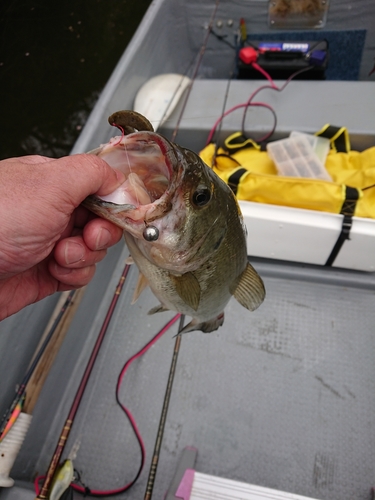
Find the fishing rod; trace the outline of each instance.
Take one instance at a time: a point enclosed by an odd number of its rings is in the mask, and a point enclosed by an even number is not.
[[[177,362],[179,352],[181,343],[181,332],[184,325],[185,315],[181,315],[179,324],[178,333],[176,337],[173,353],[164,399],[158,429],[154,450],[145,493],[144,500],[151,500],[157,470],[164,431],[173,384]]]
[[[164,400],[157,433],[152,460],[145,492],[144,500],[151,500],[155,481],[164,431],[167,415],[172,389],[181,342],[182,338],[181,333],[184,323],[185,315],[181,315],[179,327],[175,342],[171,363]],[[220,0],[216,0],[215,6],[211,16],[206,35],[197,58],[197,62],[192,76],[192,80],[187,92],[174,130],[171,137],[171,141],[174,141],[178,132],[184,111],[185,111],[192,87],[198,73],[208,42]]]
[[[180,334],[184,326],[185,315],[181,315],[179,327],[175,342],[165,395],[156,439],[154,449],[153,456],[149,473],[144,500],[151,500],[155,481],[164,431],[167,415],[173,384],[180,347],[182,338]],[[174,141],[178,132],[182,118],[184,112],[188,101],[193,84],[195,80],[205,52],[210,34],[212,30],[213,24],[220,1],[216,0],[215,6],[208,26],[206,35],[200,50],[195,68],[192,76],[192,80],[184,100],[183,105],[174,130],[171,137],[171,141]]]
[[[88,380],[112,315],[129,269],[129,265],[126,265],[122,274],[117,288],[108,311],[86,368],[69,413],[64,425],[40,492],[37,496],[35,500],[43,500],[48,499],[48,494],[68,437]],[[181,335],[177,335],[174,348],[167,386],[163,404],[163,408],[159,424],[153,459],[146,490],[146,499],[151,499],[161,446],[168,408],[174,377],[178,355],[181,343]],[[209,36],[220,0],[216,0],[215,8],[210,21],[207,34],[199,54],[198,60],[193,75],[193,82],[196,77],[207,45]],[[191,90],[190,86],[177,124],[172,137],[172,141],[176,136],[183,113]],[[179,334],[183,328],[184,316],[181,316],[180,323]],[[164,114],[170,114],[172,106],[168,102],[168,107]]]
[[[15,482],[9,476],[11,470],[30,426],[34,407],[39,396],[54,360],[67,332],[76,310],[84,293],[84,288],[77,291],[63,292],[60,297],[47,325],[24,377],[19,386],[14,397],[1,422],[0,443],[0,487],[10,487]]]
[[[74,421],[77,411],[82,400],[85,389],[93,368],[117,303],[129,271],[130,265],[126,263],[116,288],[101,328],[82,377],[78,388],[69,412],[62,429],[58,442],[51,460],[41,489],[35,500],[48,500],[49,494],[53,479],[58,466]]]
[[[171,137],[171,141],[174,142],[179,129],[182,118],[192,89],[193,84],[196,79],[198,72],[200,66],[205,52],[207,47],[208,42],[212,29],[217,10],[220,2],[220,0],[216,0],[215,6],[209,23],[207,28],[207,32],[199,52],[197,61],[192,77],[191,82],[189,86],[178,118],[176,125]]]
[[[0,425],[0,443],[4,438],[11,427],[9,425],[15,410],[20,404],[21,400],[25,397],[26,387],[36,368],[48,345],[51,340],[62,317],[71,303],[76,290],[72,290],[68,295],[65,301],[54,320],[52,325],[48,332],[48,333],[41,345],[34,356],[32,361],[23,379],[19,385],[15,396],[11,404],[7,410]]]

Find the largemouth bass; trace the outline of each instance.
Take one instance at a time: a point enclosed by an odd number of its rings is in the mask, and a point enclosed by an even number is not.
[[[126,181],[110,195],[102,197],[91,196],[85,200],[84,205],[100,216],[109,220],[124,229],[125,240],[131,255],[140,272],[133,302],[137,299],[147,284],[161,303],[149,313],[171,310],[193,317],[192,321],[181,332],[196,330],[211,332],[223,324],[225,306],[233,295],[240,304],[250,310],[254,310],[264,301],[265,291],[262,280],[247,260],[246,231],[237,201],[231,190],[194,152],[176,145],[153,131],[151,124],[142,115],[129,111],[121,111],[110,116],[109,122],[124,131],[123,137],[114,137],[109,142],[92,152],[100,157],[110,165],[123,171],[126,175]]]

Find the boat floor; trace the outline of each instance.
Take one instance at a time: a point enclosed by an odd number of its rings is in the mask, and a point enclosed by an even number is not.
[[[374,483],[375,445],[375,339],[374,274],[258,259],[250,259],[264,280],[267,292],[265,303],[251,314],[232,299],[225,311],[224,327],[210,334],[195,332],[183,335],[152,499],[161,499],[169,487],[183,449],[188,445],[198,448],[197,471],[324,500],[369,500]],[[140,449],[129,421],[115,402],[115,388],[121,368],[172,316],[172,312],[148,316],[146,312],[158,303],[149,290],[144,292],[135,306],[130,304],[137,279],[137,269],[131,268],[67,443],[65,457],[77,442],[81,443],[74,464],[83,482],[92,489],[117,489],[133,479],[140,463]],[[33,500],[32,479],[46,471],[78,385],[120,277],[127,252],[122,242],[108,252],[86,292],[45,384],[33,414],[33,421],[10,476],[19,481],[16,488],[0,490],[0,500]],[[113,135],[106,118],[118,109],[130,109],[141,85],[159,72],[186,72],[186,64],[201,50],[202,26],[212,15],[212,2],[154,1],[140,28],[116,68],[73,149],[73,153],[90,151]],[[362,149],[374,144],[374,115],[373,82],[291,82],[282,93],[266,90],[258,97],[272,106],[278,118],[276,138],[288,135],[293,129],[313,133],[327,123],[349,128],[353,148]],[[177,143],[197,151],[204,146],[207,135],[226,102],[226,109],[243,102],[265,81],[233,81],[228,88],[226,65],[232,65],[232,49],[213,39],[197,78],[187,104],[182,100],[160,132],[169,137],[178,125]],[[165,334],[144,356],[134,362],[123,379],[120,398],[133,414],[145,444],[147,456],[144,470],[133,488],[116,498],[140,500],[144,497],[174,345],[177,326]],[[50,298],[2,322],[0,340],[1,363],[0,372],[6,383],[0,384],[1,413],[26,365],[58,297]],[[353,10],[347,15],[337,2],[330,14],[339,19],[329,26],[335,29],[368,26],[367,42],[370,48],[373,31],[366,17]],[[265,109],[253,108],[248,111],[247,131],[258,138],[273,127],[272,116]],[[240,18],[243,14],[243,2],[221,2],[217,19]],[[227,117],[221,128],[221,137],[238,130],[242,117],[242,110]],[[252,2],[252,28],[266,23],[265,2]],[[363,67],[374,58],[369,47]]]
[[[375,405],[373,396],[375,392],[374,277],[370,274],[256,260],[254,264],[264,279],[267,291],[266,301],[256,312],[248,313],[233,298],[225,312],[225,325],[213,334],[194,332],[183,335],[153,497],[162,499],[170,484],[182,450],[188,445],[198,448],[197,471],[321,499],[334,500],[367,499],[374,483],[375,437],[373,430]],[[67,454],[78,439],[80,446],[75,465],[83,482],[92,489],[109,489],[121,487],[135,477],[140,459],[139,447],[130,424],[115,402],[115,385],[124,362],[146,344],[157,331],[173,316],[170,312],[149,316],[146,312],[157,303],[151,292],[146,291],[135,305],[129,305],[137,278],[137,269],[132,267],[106,337],[67,445]],[[80,327],[93,302],[94,286],[88,289],[80,309],[46,384],[20,457],[14,467],[12,477],[24,479],[46,469],[81,374],[122,270],[126,250],[119,244],[110,254],[116,265],[88,333]],[[125,376],[121,390],[121,399],[134,415],[146,445],[147,457],[144,472],[131,490],[117,498],[140,499],[144,495],[174,344],[177,326],[166,333],[143,357],[135,361]],[[0,492],[0,499],[23,498],[11,489]],[[27,499],[33,495],[22,490]]]

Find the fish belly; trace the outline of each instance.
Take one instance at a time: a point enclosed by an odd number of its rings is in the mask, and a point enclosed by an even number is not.
[[[139,249],[133,236],[126,232],[124,234],[126,243],[133,259],[139,270],[146,279],[153,293],[158,299],[164,310],[172,310],[193,317],[196,321],[201,322],[207,321],[222,314],[224,308],[231,296],[230,292],[224,288],[217,287],[213,289],[202,274],[202,272],[197,271],[198,279],[202,284],[203,292],[200,296],[199,305],[196,309],[188,305],[180,296],[176,286],[176,280],[174,276],[171,276],[170,272],[155,265],[146,258]],[[206,294],[203,290],[207,290]]]

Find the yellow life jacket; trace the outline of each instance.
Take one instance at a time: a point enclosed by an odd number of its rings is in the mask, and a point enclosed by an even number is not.
[[[226,183],[230,185],[239,200],[245,200],[255,202],[336,213],[352,216],[375,218],[375,146],[361,152],[351,150],[349,137],[347,129],[334,127],[326,125],[323,129],[315,134],[330,138],[331,148],[326,160],[325,166],[333,181],[281,176],[277,174],[276,167],[266,151],[261,151],[260,146],[251,140],[243,138],[240,133],[233,134],[225,142],[225,148],[216,148],[215,144],[210,144],[199,153],[201,157]]]

